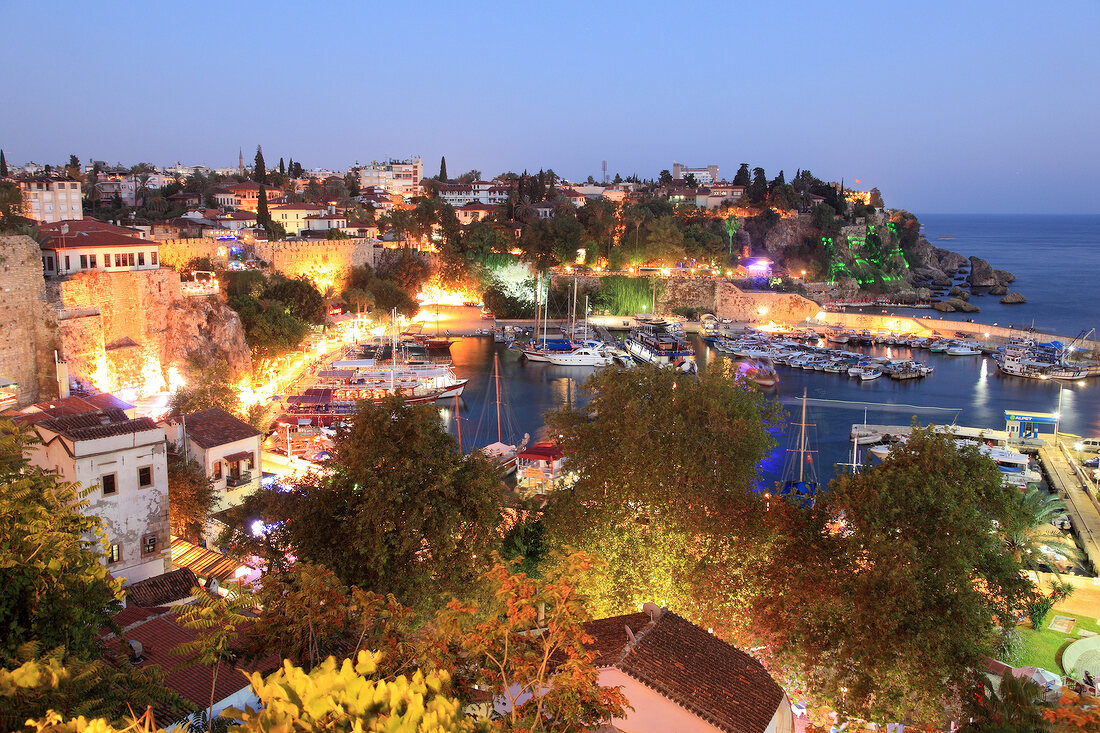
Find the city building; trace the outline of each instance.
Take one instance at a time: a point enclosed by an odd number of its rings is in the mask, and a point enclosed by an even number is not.
[[[28,218],[41,223],[50,223],[65,220],[83,220],[82,185],[79,180],[65,176],[36,175],[14,179],[22,192],[24,208],[23,215]]]
[[[478,203],[470,203],[455,208],[455,213],[459,223],[465,225],[482,220],[497,213],[497,207],[490,205]]]
[[[422,160],[418,157],[402,160],[390,160],[383,162],[374,161],[370,165],[362,166],[358,169],[360,187],[377,186],[382,188],[391,193],[395,193],[407,198],[422,195],[421,181],[423,177],[423,171]]]
[[[108,549],[104,561],[112,575],[133,582],[162,574],[169,569],[170,535],[166,444],[163,431],[149,418],[131,419],[118,401],[108,395],[103,395],[113,407],[102,408],[87,399],[66,398],[16,417],[17,422],[29,423],[41,442],[29,448],[28,457],[33,465],[57,472],[63,480],[78,483],[90,492],[85,498],[87,505],[83,512],[102,518]]]
[[[143,237],[145,233],[92,219],[81,220],[57,222],[41,226],[40,230],[46,240],[41,246],[44,273],[48,276],[64,276],[87,270],[102,270],[107,272],[159,269],[159,244]]]
[[[214,193],[215,202],[221,207],[241,210],[256,213],[258,208],[260,184],[249,181],[222,187]],[[270,204],[282,200],[283,195],[281,189],[264,186],[267,199]]]
[[[719,165],[711,165],[704,167],[693,168],[685,166],[678,162],[673,162],[672,179],[678,181],[684,180],[689,175],[693,175],[696,182],[701,185],[709,185],[719,180],[718,175],[719,169]]]
[[[647,602],[642,612],[590,621],[583,626],[593,641],[587,646],[595,652],[600,686],[619,687],[630,705],[622,719],[611,720],[611,727],[600,729],[641,733],[663,733],[667,731],[694,731],[720,733],[791,733],[794,729],[793,710],[786,694],[757,660],[670,611]]]
[[[323,204],[302,203],[282,204],[273,206],[268,210],[273,221],[283,226],[288,236],[297,236],[304,230],[316,229],[341,228],[334,226],[324,226],[330,222],[334,223],[342,221],[341,227],[346,225],[346,217],[336,217],[336,207]],[[316,223],[311,227],[311,221]]]
[[[439,189],[439,195],[442,200],[452,206],[457,207],[472,203],[477,203],[489,205],[498,205],[506,202],[512,185],[498,181],[489,182],[483,181],[475,181],[470,183],[441,183]]]
[[[185,415],[170,417],[160,424],[166,438],[172,445],[182,446],[186,435],[186,451],[188,459],[197,463],[213,481],[217,497],[216,512],[239,504],[261,485],[261,432],[220,408],[215,407]]]

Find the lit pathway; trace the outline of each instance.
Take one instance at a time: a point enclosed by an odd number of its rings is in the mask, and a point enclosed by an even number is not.
[[[1095,572],[1100,572],[1100,509],[1094,499],[1082,488],[1082,484],[1062,451],[1050,445],[1045,445],[1039,449],[1039,457],[1046,471],[1052,486],[1065,501],[1067,510],[1071,517],[1075,531]]]

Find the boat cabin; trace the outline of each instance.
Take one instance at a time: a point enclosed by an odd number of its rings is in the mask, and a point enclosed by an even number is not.
[[[558,487],[563,476],[564,453],[561,447],[554,443],[544,441],[535,443],[519,453],[517,457],[517,486],[525,495],[544,494]]]

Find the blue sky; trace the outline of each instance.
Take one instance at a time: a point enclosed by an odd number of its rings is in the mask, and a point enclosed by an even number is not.
[[[134,2],[61,3],[0,0],[4,32],[0,144],[10,161],[64,162],[69,155],[123,162],[235,164],[239,147],[249,159],[261,143],[269,165],[290,156],[307,166],[343,168],[355,162],[420,154],[433,175],[444,153],[452,176],[474,167],[486,174],[548,167],[573,180],[598,175],[605,158],[610,171],[652,177],[676,160],[692,165],[716,164],[730,177],[742,161],[790,176],[801,166],[823,178],[880,187],[889,205],[923,212],[1100,213],[1096,171],[1100,168],[1100,42],[1100,4],[1092,0],[1055,3],[992,2],[692,3],[667,2],[442,3],[300,2],[166,3]]]

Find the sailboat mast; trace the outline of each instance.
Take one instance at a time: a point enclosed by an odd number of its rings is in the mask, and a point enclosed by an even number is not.
[[[460,409],[459,402],[459,395],[455,394],[455,415],[457,434],[458,448],[461,456],[463,453],[463,447],[461,429]]]
[[[494,379],[496,391],[496,412],[498,431],[498,442],[502,442],[502,432],[500,408],[499,362],[499,355],[494,352]]]
[[[577,289],[577,279],[575,275],[574,279],[573,298],[570,329],[570,339],[575,338],[576,322]]]
[[[804,478],[805,454],[805,438],[806,416],[806,405],[807,393],[804,388],[802,403],[800,429],[799,454],[799,483],[803,482]]]

